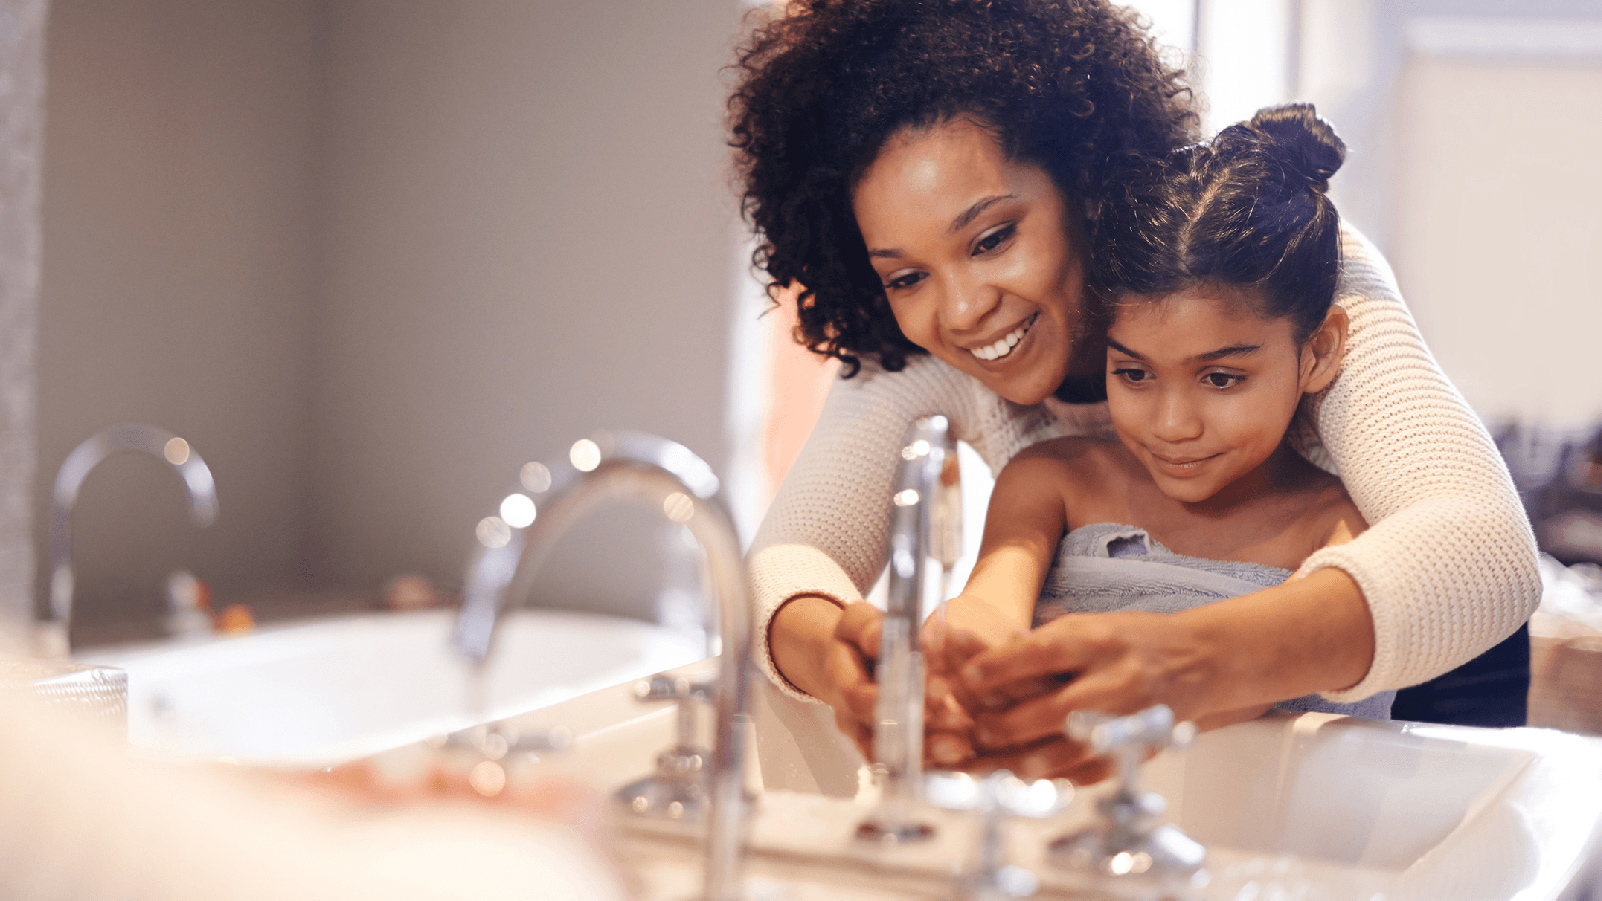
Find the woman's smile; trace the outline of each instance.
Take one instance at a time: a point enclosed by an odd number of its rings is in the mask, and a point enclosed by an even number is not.
[[[1061,192],[1041,167],[1007,159],[988,129],[967,118],[897,133],[859,179],[853,193],[853,206],[869,257],[903,335],[936,358],[973,376],[1004,398],[1020,404],[1038,403],[1058,388],[1067,373],[1079,326],[1085,267]]]
[[[970,353],[984,361],[991,362],[1007,359],[1029,333],[1039,316],[1038,311],[1016,328],[994,342],[970,348]]]

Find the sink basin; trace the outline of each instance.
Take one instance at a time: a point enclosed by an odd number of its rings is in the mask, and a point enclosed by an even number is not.
[[[1365,721],[1311,713],[1271,717],[1203,734],[1186,750],[1165,752],[1142,767],[1143,785],[1169,798],[1168,819],[1209,848],[1207,881],[1196,893],[1202,899],[1286,896],[1337,899],[1561,899],[1581,866],[1602,851],[1602,740],[1542,729],[1490,729]],[[869,796],[841,797],[775,789],[773,774],[793,783],[794,758],[775,756],[772,735],[763,735],[758,769],[768,782],[752,830],[752,879],[794,884],[793,898],[947,897],[953,872],[973,848],[973,827],[956,814],[930,811],[940,830],[930,844],[884,854],[852,840],[851,833],[869,808]],[[570,726],[576,747],[550,764],[568,774],[610,788],[649,771],[655,752],[671,742],[671,711],[636,705],[625,684],[513,719],[519,723]],[[1046,896],[1070,894],[1084,882],[1044,861],[1045,842],[1088,821],[1100,786],[1084,790],[1069,810],[1053,822],[1017,821],[1010,826],[1012,859],[1038,873]],[[695,868],[681,836],[624,824],[666,845],[634,857],[665,897],[694,884]],[[844,753],[831,763],[813,757],[811,765],[841,772],[814,774],[817,785],[856,781],[860,758]]]
[[[1600,850],[1598,821],[1602,821],[1602,740],[1539,729],[1492,729],[1362,721],[1322,714],[1264,719],[1202,735],[1187,752],[1164,754],[1146,766],[1146,784],[1169,797],[1171,821],[1214,851],[1215,869],[1240,868],[1243,857],[1295,858],[1308,879],[1347,888],[1332,897],[1443,898],[1556,898],[1573,878],[1577,868]]]

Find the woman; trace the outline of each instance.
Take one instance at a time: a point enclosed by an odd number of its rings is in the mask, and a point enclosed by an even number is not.
[[[762,241],[756,260],[774,287],[800,283],[800,339],[812,350],[842,360],[842,377],[753,544],[750,561],[759,604],[759,660],[782,690],[828,703],[842,729],[865,747],[875,694],[867,666],[876,651],[877,614],[860,596],[883,568],[890,486],[904,425],[918,415],[943,412],[996,472],[1021,449],[1046,438],[1106,431],[1098,386],[1103,358],[1085,287],[1085,227],[1110,192],[1106,177],[1121,159],[1168,151],[1192,140],[1195,121],[1178,71],[1164,65],[1130,12],[1096,0],[804,0],[756,34],[738,60],[742,79],[731,99],[733,142],[745,181],[744,205]],[[966,689],[1006,710],[989,718],[978,749],[999,766],[1027,759],[1035,772],[1073,773],[1083,750],[1059,737],[1064,716],[1078,706],[1125,712],[1160,701],[1207,725],[1228,722],[1265,703],[1317,692],[1342,703],[1430,678],[1475,656],[1517,628],[1539,598],[1533,539],[1505,469],[1484,429],[1429,356],[1378,253],[1348,227],[1338,293],[1351,321],[1350,349],[1340,376],[1297,420],[1298,450],[1337,469],[1371,529],[1350,543],[1317,552],[1297,580],[1220,603],[1207,629],[1116,614],[1064,618],[996,647],[963,646]],[[938,763],[960,762],[969,749],[939,742],[931,746]]]

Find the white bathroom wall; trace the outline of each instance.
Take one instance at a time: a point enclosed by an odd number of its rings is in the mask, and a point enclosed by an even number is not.
[[[1392,262],[1408,287],[1415,315],[1444,367],[1483,416],[1496,421],[1518,420],[1580,430],[1602,420],[1602,374],[1597,364],[1602,334],[1602,287],[1595,265],[1602,256],[1602,186],[1592,175],[1602,141],[1602,19],[1598,19],[1592,60],[1472,59],[1456,53],[1420,52],[1403,74],[1404,127],[1398,132],[1398,230]]]
[[[1348,159],[1331,187],[1338,205],[1388,256],[1428,344],[1472,405],[1487,419],[1569,427],[1592,423],[1602,416],[1602,388],[1593,368],[1600,296],[1591,263],[1602,250],[1602,198],[1589,176],[1601,118],[1598,89],[1602,75],[1602,7],[1593,0],[1302,0],[1301,97],[1315,102],[1348,142]]]

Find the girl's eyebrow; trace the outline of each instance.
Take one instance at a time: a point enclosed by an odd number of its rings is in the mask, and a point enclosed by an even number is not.
[[[1227,358],[1247,355],[1261,349],[1262,344],[1235,344],[1192,356],[1188,362],[1213,362]],[[1121,344],[1108,336],[1108,345],[1119,352],[1142,361],[1147,360],[1144,355]]]

